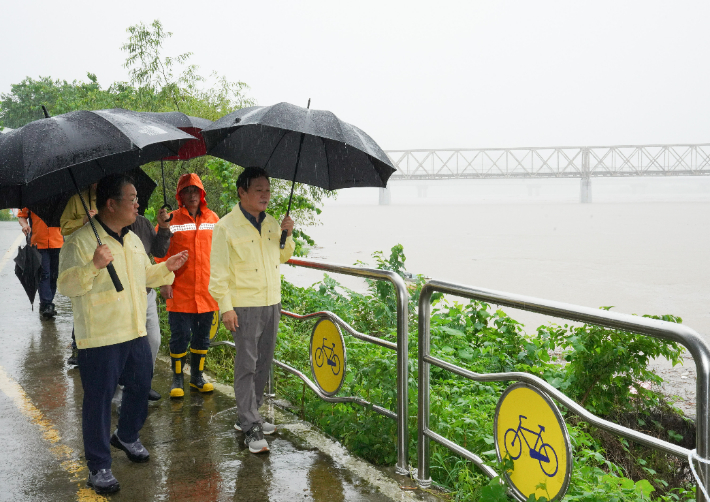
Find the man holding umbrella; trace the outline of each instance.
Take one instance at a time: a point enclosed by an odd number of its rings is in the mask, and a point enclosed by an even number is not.
[[[188,259],[187,252],[177,254],[161,264],[152,265],[139,238],[125,227],[135,222],[138,205],[137,192],[129,177],[118,174],[102,178],[96,189],[97,231],[104,244],[98,247],[91,227],[87,225],[74,232],[66,241],[60,255],[58,287],[61,293],[71,298],[74,315],[76,339],[79,350],[79,366],[83,389],[82,429],[87,463],[90,471],[88,483],[98,494],[119,491],[120,485],[111,472],[110,444],[124,451],[132,462],[146,462],[150,455],[140,442],[139,433],[147,416],[148,396],[152,374],[151,353],[146,334],[146,288],[169,284],[174,280],[173,272],[183,266]],[[116,431],[111,435],[111,398],[118,383],[124,385],[123,403]],[[122,292],[117,292],[106,268],[111,262],[123,286]]]
[[[262,403],[264,390],[273,358],[281,308],[280,281],[280,264],[289,260],[295,248],[292,235],[294,221],[287,215],[280,225],[272,216],[265,213],[271,195],[269,178],[265,170],[258,168],[245,168],[236,181],[240,203],[215,225],[213,233],[209,293],[217,300],[225,327],[232,332],[236,348],[234,367],[234,387],[239,419],[234,428],[245,432],[245,443],[252,453],[268,452],[269,448],[264,436],[275,432],[277,427],[263,420],[258,410]],[[282,230],[287,233],[286,245],[281,250],[279,243]]]

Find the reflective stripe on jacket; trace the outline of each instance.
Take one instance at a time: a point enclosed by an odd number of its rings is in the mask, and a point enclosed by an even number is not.
[[[295,248],[294,238],[288,236],[284,250],[280,249],[281,228],[277,221],[268,213],[261,225],[261,234],[246,218],[237,204],[231,211],[215,225],[212,244],[211,267],[209,291],[217,301],[221,312],[225,312],[235,307],[269,306],[281,302],[280,264],[289,260]]]
[[[38,216],[27,208],[23,208],[18,213],[18,217],[31,219],[31,226],[32,230],[31,237],[31,244],[36,245],[38,249],[54,249],[62,247],[64,240],[59,227],[48,227],[44,221]]]
[[[124,246],[108,235],[101,225],[95,224],[96,229],[103,243],[108,246],[114,258],[113,263],[124,290],[117,293],[106,268],[99,270],[93,265],[93,256],[97,246],[96,239],[90,226],[86,225],[72,234],[66,241],[59,255],[59,274],[57,286],[60,293],[71,298],[74,317],[75,338],[78,348],[83,349],[118,344],[146,335],[146,312],[147,306],[146,287],[155,287],[172,283],[175,275],[163,264],[153,265],[145,252],[142,241],[130,230],[124,237]]]

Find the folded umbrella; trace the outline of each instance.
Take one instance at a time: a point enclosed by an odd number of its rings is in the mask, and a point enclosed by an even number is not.
[[[26,246],[18,248],[18,253],[15,259],[15,274],[20,281],[32,305],[33,305],[40,281],[42,257],[36,246],[30,244],[30,234],[28,234],[26,240]]]
[[[372,138],[360,129],[339,119],[332,112],[299,107],[288,103],[279,103],[272,106],[257,106],[240,109],[221,118],[201,131],[205,141],[207,153],[246,167],[262,167],[273,177],[292,181],[291,197],[289,201],[289,212],[295,182],[308,184],[330,190],[353,187],[385,187],[388,179],[396,170],[387,156]],[[285,241],[285,230],[282,235],[282,248]]]
[[[123,109],[77,111],[36,121],[0,136],[0,208],[15,207],[31,207],[34,203],[50,197],[69,192],[79,192],[79,187],[84,187],[96,182],[108,174],[124,172],[150,161],[157,160],[177,151],[184,142],[194,137],[171,126]],[[108,270],[118,291],[123,290],[113,266],[109,263]],[[92,221],[90,221],[100,246],[101,242]]]

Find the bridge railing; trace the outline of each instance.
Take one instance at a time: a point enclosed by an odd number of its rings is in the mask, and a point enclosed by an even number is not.
[[[418,403],[418,482],[425,487],[431,483],[429,466],[430,440],[433,440],[476,464],[491,478],[498,474],[478,456],[429,429],[430,409],[430,366],[433,365],[469,379],[477,381],[517,381],[529,384],[541,390],[589,423],[615,434],[686,460],[696,455],[701,459],[707,459],[710,455],[710,430],[708,400],[710,393],[710,347],[698,333],[684,325],[573,305],[514,294],[432,280],[423,287],[419,300],[418,353],[419,390]],[[693,357],[697,368],[696,407],[696,450],[692,451],[682,447],[602,419],[591,413],[544,380],[532,374],[521,372],[478,374],[452,364],[431,355],[430,337],[431,297],[434,292],[439,292],[580,322],[639,333],[665,340],[677,342],[685,346]],[[706,486],[710,473],[710,465],[701,462],[699,469],[701,482]],[[697,492],[697,501],[706,501],[700,488]]]
[[[573,178],[641,176],[667,176],[710,175],[710,144],[678,144],[674,145],[632,145],[602,146],[469,149],[391,150],[386,152],[397,170],[390,179],[504,178],[542,178],[546,177]]]
[[[336,315],[330,312],[320,312],[301,315],[282,310],[282,314],[297,319],[327,318],[344,329],[354,337],[395,351],[397,359],[397,410],[393,412],[356,396],[331,396],[321,392],[320,388],[303,373],[283,362],[274,359],[274,365],[300,378],[319,398],[328,402],[341,403],[348,402],[372,408],[376,412],[397,421],[397,458],[396,473],[404,475],[409,473],[408,458],[409,438],[407,425],[409,416],[408,407],[408,310],[409,297],[405,283],[399,275],[390,271],[354,266],[341,265],[294,258],[288,261],[290,265],[376,280],[390,281],[395,289],[397,312],[397,344],[356,331]],[[212,342],[212,346],[223,345],[234,347],[234,343],[227,341]]]

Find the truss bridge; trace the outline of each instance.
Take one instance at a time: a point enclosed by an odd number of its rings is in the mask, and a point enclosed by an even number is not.
[[[650,145],[518,148],[416,150],[391,150],[386,152],[397,170],[390,179],[397,180],[474,179],[507,178],[580,178],[581,202],[591,202],[591,179],[595,177],[688,176],[710,175],[710,144],[677,144],[673,145]],[[389,197],[387,190],[382,189],[379,202],[386,204]]]

